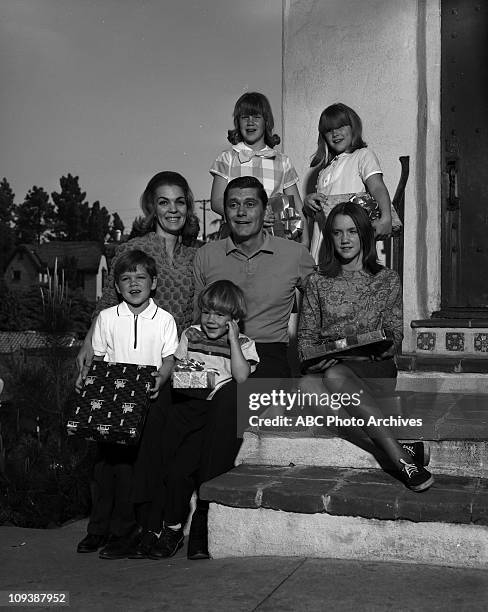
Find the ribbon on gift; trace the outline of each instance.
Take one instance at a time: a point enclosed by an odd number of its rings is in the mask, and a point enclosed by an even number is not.
[[[202,371],[206,368],[204,362],[193,359],[180,359],[176,364],[173,371]]]

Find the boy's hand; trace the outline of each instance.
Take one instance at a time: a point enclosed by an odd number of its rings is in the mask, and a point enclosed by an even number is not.
[[[228,331],[229,343],[232,341],[238,341],[239,335],[239,329],[238,322],[234,320],[232,320],[227,322]]]
[[[81,390],[83,386],[83,383],[88,373],[89,369],[89,365],[83,365],[79,373],[75,382],[75,389],[78,394]]]
[[[159,393],[160,390],[163,385],[163,380],[159,372],[157,370],[156,372],[152,372],[151,374],[154,378],[154,386],[148,390],[148,395],[150,399],[155,399],[158,397]]]

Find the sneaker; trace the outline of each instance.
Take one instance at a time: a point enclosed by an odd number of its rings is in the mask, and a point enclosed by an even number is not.
[[[210,557],[208,549],[208,511],[199,509],[197,508],[192,517],[188,544],[187,559],[192,560],[209,559]]]
[[[152,547],[156,544],[158,540],[158,536],[154,532],[150,531],[145,531],[136,546],[131,550],[127,556],[130,559],[144,559],[148,558],[149,553]]]
[[[174,530],[164,526],[158,541],[152,547],[147,556],[151,559],[160,559],[173,556],[183,545],[184,536],[182,528]]]
[[[429,465],[430,459],[430,447],[423,442],[417,441],[419,442],[411,442],[401,443],[400,446],[411,456],[414,463],[418,465],[425,466]]]
[[[421,466],[412,463],[408,463],[402,459],[398,460],[402,465],[400,472],[401,479],[408,488],[416,492],[421,492],[429,488],[434,482],[434,478],[431,473]]]

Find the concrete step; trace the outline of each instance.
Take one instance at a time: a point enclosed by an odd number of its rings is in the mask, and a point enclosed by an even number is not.
[[[452,391],[450,377],[416,377],[399,379],[398,387],[408,388],[416,384],[417,392],[402,391],[395,396],[382,400],[382,412],[385,417],[390,417],[391,429],[396,438],[402,441],[423,440],[430,449],[432,470],[436,473],[488,478],[488,396],[481,392],[474,393],[475,379],[469,376],[463,380],[456,392]],[[282,420],[265,422],[245,432],[244,440],[237,463],[262,464],[287,466],[291,463],[297,465],[330,466],[360,468],[380,468],[378,452],[361,427],[356,426],[347,413],[342,410],[326,412],[321,426],[309,427],[298,424],[299,410],[286,413],[290,424],[284,425]],[[327,425],[327,418],[336,419]]]
[[[202,485],[201,496],[210,501],[209,526],[209,546],[212,557],[267,555],[327,557],[354,559],[401,561],[467,567],[488,568],[488,481],[484,479],[440,475],[432,488],[421,494],[411,492],[389,474],[378,470],[303,466],[287,467],[243,465]]]
[[[309,433],[301,432],[245,432],[243,443],[235,464],[282,466],[294,465],[299,466],[331,466],[344,468],[381,469],[382,457],[371,454],[377,450],[364,439],[364,448],[337,436],[316,436],[313,429]],[[424,442],[430,451],[430,460],[429,469],[435,474],[447,474],[461,476],[488,478],[488,441],[454,440]]]

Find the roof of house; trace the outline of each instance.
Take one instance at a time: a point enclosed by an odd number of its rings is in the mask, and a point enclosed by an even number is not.
[[[0,332],[0,354],[11,353],[21,349],[33,349],[46,348],[50,346],[49,336],[41,332],[35,331],[22,331],[6,332]],[[71,347],[79,343],[73,334],[65,334],[57,339],[58,346]]]
[[[11,257],[10,260],[21,250],[27,253],[39,271],[45,270],[46,267],[53,269],[57,257],[59,267],[63,261],[70,259],[76,259],[77,265],[77,269],[83,271],[98,271],[100,261],[100,257],[104,254],[103,246],[99,243],[95,241],[50,241],[39,245],[27,244],[19,245]]]

